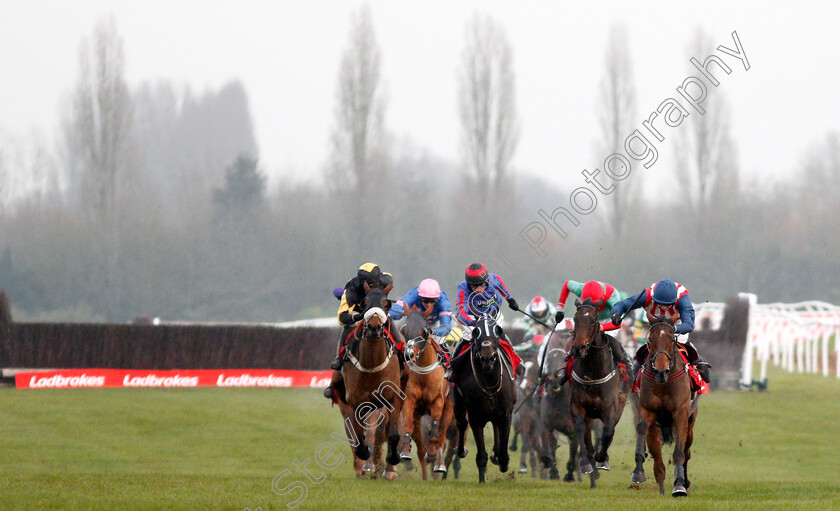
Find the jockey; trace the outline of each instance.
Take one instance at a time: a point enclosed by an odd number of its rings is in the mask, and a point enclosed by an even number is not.
[[[363,303],[366,296],[365,285],[369,288],[379,287],[387,294],[393,287],[393,280],[391,275],[380,270],[379,266],[374,263],[365,263],[358,268],[357,275],[346,282],[338,311],[338,322],[343,327],[336,347],[336,358],[331,362],[330,366],[333,372],[331,383],[324,391],[325,397],[332,398],[334,385],[342,379],[340,371],[343,364],[342,350],[348,337],[359,322],[363,320]],[[403,340],[401,335],[394,326],[392,321],[387,321],[393,340],[398,344]]]
[[[435,327],[433,334],[440,337],[445,337],[451,332],[452,318],[452,308],[447,294],[441,290],[439,283],[433,279],[425,279],[416,287],[410,290],[399,300],[393,304],[388,314],[394,321],[402,318],[408,310],[420,311],[429,326]]]
[[[535,320],[538,320],[546,324],[556,313],[556,308],[542,296],[535,296],[524,310],[527,329],[525,334],[526,336],[530,333],[534,335],[541,334],[548,334],[549,329]]]
[[[486,267],[479,263],[471,263],[465,271],[465,281],[458,285],[458,296],[456,308],[456,320],[465,327],[461,338],[452,352],[453,359],[459,355],[461,349],[471,341],[472,329],[478,317],[484,316],[497,317],[501,318],[501,305],[502,299],[506,299],[510,309],[518,312],[519,308],[517,303],[508,290],[501,277],[494,273],[488,273]],[[450,366],[445,373],[445,379],[452,381],[453,376]],[[505,345],[512,351],[509,339],[500,339],[500,345]],[[511,370],[516,371],[518,360],[512,360]]]
[[[556,311],[553,306],[543,296],[535,296],[524,310],[527,329],[523,336],[523,342],[514,346],[514,351],[525,358],[533,359],[539,349],[541,343],[534,343],[538,335],[543,336],[549,334],[549,329],[536,321],[538,320],[545,323],[554,315]]]
[[[675,334],[686,336],[682,342],[688,350],[689,362],[695,365],[698,371],[705,381],[709,382],[710,370],[711,366],[704,358],[700,356],[696,348],[687,337],[694,328],[695,312],[690,299],[688,291],[683,285],[667,279],[663,279],[655,283],[638,295],[629,297],[615,305],[612,309],[612,320],[613,324],[619,323],[623,314],[631,310],[641,307],[651,316],[656,317],[664,315],[675,322]],[[647,344],[641,344],[635,355],[636,362],[641,366],[648,354]]]
[[[558,311],[555,316],[556,322],[561,322],[565,316],[563,310],[570,293],[577,295],[582,301],[588,299],[597,306],[598,319],[602,322],[600,328],[602,332],[615,330],[620,327],[609,322],[611,308],[623,298],[623,294],[607,283],[592,280],[585,283],[568,280],[563,285],[558,302]],[[623,346],[615,337],[607,335],[614,361],[625,365],[625,370],[629,373],[632,369],[632,364]],[[566,369],[567,365],[557,372],[558,383],[562,385],[569,379]],[[574,358],[569,355],[567,362]]]

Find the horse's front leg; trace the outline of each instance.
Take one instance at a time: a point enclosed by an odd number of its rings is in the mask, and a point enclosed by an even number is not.
[[[467,413],[466,406],[461,397],[456,390],[453,397],[454,414],[456,421],[458,434],[457,438],[458,442],[457,451],[458,458],[464,458],[467,454],[467,450],[465,444],[465,433],[468,426]]]
[[[508,450],[508,445],[511,426],[511,414],[510,410],[501,420],[496,430],[498,437],[496,441],[498,444],[498,464],[500,472],[504,473],[508,471],[510,458]]]
[[[443,442],[440,441],[440,425],[444,404],[444,400],[443,396],[437,396],[432,402],[429,408],[429,413],[431,420],[429,435],[429,443],[427,450],[428,461],[436,461],[439,454],[439,450]]]
[[[596,465],[597,469],[609,471],[610,470],[608,450],[613,440],[615,432],[615,413],[607,413],[604,417],[600,445],[600,449],[595,456]]]
[[[646,414],[647,435],[646,433],[647,446],[654,461],[654,475],[659,488],[660,494],[664,495],[665,466],[662,458],[661,445],[661,430],[656,424],[656,419],[653,413],[647,412]]]
[[[399,435],[399,426],[401,411],[402,400],[395,398],[391,400],[392,410],[388,415],[388,435],[387,440],[388,446],[386,458],[386,462],[390,465],[394,466],[400,464],[400,457],[398,453]]]
[[[635,457],[636,466],[631,475],[631,483],[635,485],[639,485],[647,481],[644,467],[644,463],[646,456],[646,445],[645,438],[647,431],[647,425],[640,411],[639,394],[633,394],[630,398],[632,402],[633,411],[633,415],[635,423],[636,438]]]
[[[591,445],[591,438],[589,438],[589,431],[583,415],[584,411],[579,405],[573,403],[571,409],[574,422],[575,431],[580,451],[579,467],[581,474],[589,474],[593,472],[592,465],[590,459],[590,453],[587,448],[587,444]]]
[[[488,455],[485,447],[484,432],[484,424],[479,424],[472,422],[473,418],[470,421],[470,426],[473,433],[476,446],[476,463],[479,473],[479,482],[484,484]]]
[[[685,453],[687,437],[688,423],[688,407],[686,406],[679,409],[674,416],[674,425],[676,432],[675,446],[673,457],[675,469],[675,475],[674,486],[672,492],[672,497],[678,497],[687,496],[687,490],[685,486],[685,478],[686,480],[685,467],[686,457]]]
[[[400,455],[400,460],[411,463],[411,441],[414,430],[414,413],[416,405],[416,398],[411,389],[407,388],[407,396],[404,401],[401,409],[399,423],[400,423],[399,432],[403,440]]]

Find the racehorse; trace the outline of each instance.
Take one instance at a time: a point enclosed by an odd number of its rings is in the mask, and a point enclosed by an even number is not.
[[[516,400],[516,392],[511,369],[508,365],[507,360],[501,350],[499,341],[504,335],[503,329],[492,318],[480,316],[472,330],[472,342],[467,352],[453,359],[451,363],[456,380],[453,396],[455,417],[458,425],[458,456],[462,458],[466,456],[466,448],[464,442],[465,434],[468,424],[472,430],[477,448],[476,462],[479,472],[479,482],[484,483],[488,457],[484,440],[484,426],[489,422],[493,423],[494,437],[494,445],[490,461],[497,464],[501,472],[507,472],[509,461],[508,444],[513,407]]]
[[[441,364],[442,350],[433,337],[426,320],[420,312],[415,311],[408,314],[403,334],[406,339],[406,364],[409,370],[404,390],[406,396],[402,405],[400,421],[400,432],[403,438],[402,450],[400,456],[404,460],[410,460],[411,439],[415,436],[415,422],[419,425],[421,416],[428,414],[431,418],[428,434],[428,442],[425,446],[427,454],[419,453],[423,479],[427,479],[426,462],[434,462],[433,473],[446,473],[444,458],[445,434],[453,416],[453,406],[450,396],[451,385],[444,378],[445,369]]]
[[[544,469],[548,470],[548,479],[559,479],[559,473],[556,464],[557,437],[553,434],[556,431],[566,436],[569,444],[569,458],[566,464],[566,473],[562,480],[573,483],[577,466],[575,462],[578,449],[578,442],[575,429],[575,423],[571,413],[571,388],[565,385],[559,385],[556,378],[549,378],[545,385],[540,403],[540,409],[539,416],[542,423],[542,444],[541,459]],[[566,357],[570,342],[570,332],[566,334],[554,333],[544,351],[543,376],[553,375],[566,364]]]
[[[647,342],[649,354],[644,363],[639,392],[639,422],[637,426],[637,440],[635,454],[636,467],[631,476],[631,480],[635,485],[646,481],[643,464],[645,457],[645,441],[654,461],[654,473],[660,493],[664,495],[665,466],[662,459],[661,444],[663,437],[660,431],[671,427],[675,432],[675,443],[673,457],[675,476],[672,497],[687,496],[690,483],[687,474],[687,463],[691,456],[690,449],[693,442],[693,428],[698,414],[700,394],[692,391],[685,360],[679,349],[673,322],[663,316],[656,318],[648,316],[651,324]]]
[[[367,294],[364,303],[364,322],[350,335],[354,338],[348,342],[348,358],[350,363],[345,363],[342,369],[345,386],[345,402],[349,407],[344,417],[351,416],[356,420],[351,420],[354,436],[359,442],[353,454],[362,460],[369,460],[372,450],[376,457],[366,465],[365,471],[373,471],[372,466],[378,469],[380,448],[384,437],[376,432],[382,428],[387,428],[387,439],[388,447],[386,459],[388,466],[382,475],[390,480],[396,477],[394,466],[400,462],[397,448],[399,440],[399,419],[402,400],[405,396],[401,389],[400,368],[394,346],[388,338],[387,310],[391,307],[384,291],[377,288],[371,289],[366,285]]]
[[[522,439],[522,446],[520,454],[520,462],[518,473],[528,473],[528,461],[530,460],[531,471],[532,477],[537,477],[537,457],[540,451],[540,441],[541,425],[538,406],[533,398],[535,389],[539,384],[539,368],[534,361],[523,362],[526,371],[517,382],[516,388],[517,398],[517,405],[514,409],[512,420],[513,438],[509,447],[512,452],[517,450],[516,440],[519,435]]]
[[[629,389],[622,381],[617,365],[613,359],[608,336],[601,331],[597,312],[602,304],[603,299],[593,304],[589,298],[581,302],[576,300],[577,309],[574,318],[574,334],[571,353],[575,358],[570,377],[571,391],[571,410],[580,449],[580,473],[590,475],[590,486],[595,488],[599,470],[610,470],[608,451],[615,433],[615,427],[622,415]],[[599,451],[595,452],[592,441],[592,423],[593,419],[600,419],[604,425]]]

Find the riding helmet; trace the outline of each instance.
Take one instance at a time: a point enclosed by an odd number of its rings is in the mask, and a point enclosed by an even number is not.
[[[465,280],[468,285],[475,286],[486,284],[489,280],[488,272],[483,264],[479,263],[472,263],[467,268],[465,274]]]
[[[422,298],[432,298],[436,299],[440,297],[441,291],[439,283],[433,279],[424,279],[418,287],[418,295]]]
[[[378,283],[382,275],[380,268],[374,263],[366,263],[359,267],[357,274],[359,281],[366,282],[371,285]]]
[[[605,290],[604,286],[602,283],[592,280],[594,281],[589,281],[584,284],[581,294],[581,299],[584,300],[588,298],[594,303],[604,298]]]
[[[674,304],[676,302],[678,291],[676,283],[668,279],[663,279],[655,284],[653,287],[653,291],[652,295],[653,301],[659,304],[666,305]]]

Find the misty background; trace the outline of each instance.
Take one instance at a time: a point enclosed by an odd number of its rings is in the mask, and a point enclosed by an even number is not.
[[[584,185],[581,169],[600,167],[605,156],[622,151],[625,140],[688,75],[700,76],[688,58],[705,59],[719,44],[735,48],[729,30],[712,34],[698,27],[669,44],[680,48],[682,70],[656,85],[653,101],[639,101],[641,84],[652,80],[635,72],[631,25],[612,23],[599,53],[584,48],[598,89],[593,104],[580,106],[591,123],[577,134],[590,142],[570,162],[523,159],[523,135],[529,128],[520,106],[530,101],[515,63],[519,56],[503,19],[478,9],[468,16],[450,50],[458,62],[451,71],[456,87],[438,101],[435,90],[417,98],[417,105],[452,104],[455,122],[441,125],[454,151],[438,151],[389,126],[389,86],[382,67],[390,48],[380,42],[374,7],[359,5],[346,18],[329,87],[321,101],[332,109],[320,159],[280,174],[264,163],[248,88],[236,77],[201,91],[168,78],[128,82],[129,54],[116,17],[106,15],[79,33],[73,65],[75,80],[58,103],[53,134],[13,132],[0,122],[0,287],[9,292],[15,320],[122,322],[141,314],[190,321],[279,321],[333,315],[338,305],[330,292],[354,275],[359,265],[372,260],[395,277],[394,299],[431,276],[452,296],[469,262],[480,261],[502,276],[521,304],[539,293],[554,301],[564,280],[604,280],[631,294],[659,279],[669,277],[687,286],[694,302],[720,301],[740,291],[757,293],[760,302],[818,300],[840,303],[840,292],[831,277],[840,274],[840,243],[832,233],[840,211],[840,137],[834,128],[813,136],[804,149],[765,145],[785,167],[767,175],[749,170],[733,121],[740,104],[729,97],[727,84],[753,73],[731,58],[732,75],[717,74],[722,85],[709,91],[703,116],[693,111],[680,126],[669,130],[655,169],[641,171],[641,164],[608,195],[598,195],[598,206],[562,239],[550,230],[540,258],[518,235],[544,211],[568,205],[571,191]],[[760,43],[739,32],[751,65],[759,69],[781,64],[755,58],[750,50]],[[295,67],[282,74],[283,80],[301,80],[307,69]],[[551,97],[575,97],[575,90],[554,90]],[[558,118],[556,123],[575,126],[575,118]],[[271,145],[294,145],[296,141],[279,139]],[[775,131],[797,130],[780,122]],[[303,116],[294,119],[303,126],[313,121]]]

